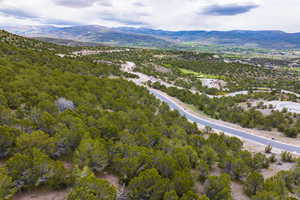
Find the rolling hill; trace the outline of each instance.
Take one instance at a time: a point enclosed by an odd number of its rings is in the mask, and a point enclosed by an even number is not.
[[[131,28],[127,27],[123,27],[115,29],[127,33],[138,34],[142,34],[154,36],[171,40],[179,42],[196,42],[204,44],[225,45],[236,46],[255,47],[264,48],[275,49],[300,48],[300,33],[288,33],[280,31],[242,31],[238,30],[230,31],[170,31],[147,29]]]
[[[173,46],[175,44],[164,39],[160,39],[156,37],[149,35],[134,33],[128,33],[116,30],[101,26],[95,26],[91,25],[89,26],[81,26],[65,27],[43,26],[21,26],[0,27],[1,28],[8,31],[16,34],[25,36],[30,37],[37,37],[61,39],[70,40],[74,40],[82,42],[95,43],[100,43],[108,45],[127,46],[133,46],[156,47],[161,47],[165,48]]]
[[[66,39],[53,38],[45,37],[33,37],[33,39],[34,39],[45,42],[52,43],[60,45],[68,46],[73,47],[85,47],[83,46],[93,47],[102,46],[102,44],[101,43],[93,42],[83,42],[74,40]]]
[[[58,27],[50,26],[8,26],[0,27],[1,28],[14,33],[31,37],[40,37],[55,38],[69,40],[74,40],[82,42],[99,43],[114,45],[129,46],[157,47],[164,48],[181,47],[183,43],[189,42],[198,44],[211,45],[218,45],[257,48],[280,49],[300,49],[300,33],[288,33],[280,31],[242,31],[238,30],[230,31],[169,31],[140,28],[121,27],[117,28],[111,28],[94,25],[88,25],[86,26]]]

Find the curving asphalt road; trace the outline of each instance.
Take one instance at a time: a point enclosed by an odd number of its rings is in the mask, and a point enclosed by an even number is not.
[[[180,114],[184,116],[188,119],[192,121],[202,125],[211,127],[212,128],[229,134],[235,136],[254,142],[259,143],[265,145],[270,145],[275,148],[283,151],[287,151],[293,153],[300,154],[300,146],[297,146],[286,144],[276,141],[263,137],[257,136],[252,134],[222,125],[217,124],[194,115],[188,112],[183,108],[172,100],[162,95],[158,92],[156,90],[150,89],[149,90],[151,94],[152,94],[162,101],[166,103],[173,109],[178,110]]]

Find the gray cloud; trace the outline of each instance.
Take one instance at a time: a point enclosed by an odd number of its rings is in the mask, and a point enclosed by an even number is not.
[[[38,17],[26,11],[21,10],[17,8],[0,8],[0,13],[10,16],[12,16],[16,18],[22,19],[26,19],[28,18],[32,19],[33,18],[38,18]]]
[[[193,0],[91,0],[0,0],[0,24],[47,24],[70,25],[78,23],[83,24],[97,24],[110,27],[121,26],[125,25],[142,26],[145,24],[157,29],[178,30],[210,29],[219,30],[245,29],[247,30],[270,29],[283,30],[289,32],[299,32],[300,29],[297,23],[300,19],[299,11],[300,1],[292,0]],[[237,17],[231,17],[230,20],[221,20],[215,16],[239,16]],[[282,10],[288,10],[289,14],[285,14]],[[108,13],[112,17],[107,16]],[[243,15],[242,13],[248,13]],[[106,20],[101,19],[106,18]]]
[[[102,2],[98,2],[95,4],[100,5],[106,7],[112,7],[113,6],[111,2],[105,1],[100,1]]]
[[[148,24],[138,20],[134,20],[128,19],[121,17],[111,15],[107,15],[103,17],[102,18],[102,19],[107,21],[118,22],[125,25],[134,26],[144,26],[148,25]]]
[[[143,3],[141,2],[137,2],[132,5],[134,5],[138,7],[145,7],[147,6]]]
[[[72,0],[74,1],[68,0],[54,0],[54,4],[55,2],[58,6],[59,5],[67,7],[79,8],[84,7],[88,7],[93,5],[98,2],[100,1],[98,0]]]
[[[220,16],[229,16],[241,14],[249,12],[251,10],[260,7],[257,5],[252,4],[250,5],[241,5],[232,4],[228,5],[213,5],[208,7],[204,10],[203,14],[209,15]]]
[[[55,25],[70,26],[81,25],[83,24],[73,21],[66,20],[54,19],[41,19],[40,21],[44,24],[51,24]]]
[[[26,11],[14,8],[0,8],[0,14],[2,14],[13,17],[17,19],[28,19],[32,20],[36,22],[39,22],[43,24],[47,24],[62,25],[68,25],[66,26],[73,25],[80,25],[80,23],[74,21],[68,20],[64,20],[52,18],[46,18],[40,17]]]

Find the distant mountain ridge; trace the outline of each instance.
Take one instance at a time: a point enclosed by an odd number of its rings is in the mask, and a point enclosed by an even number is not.
[[[97,43],[113,45],[130,46],[160,47],[166,47],[166,48],[174,46],[174,43],[166,40],[157,38],[153,36],[141,34],[133,33],[128,33],[115,30],[102,26],[88,25],[86,26],[58,27],[50,26],[6,26],[0,27],[5,30],[16,34],[28,37],[43,38],[51,38],[68,40],[72,40],[89,43]]]
[[[231,46],[251,47],[275,49],[300,49],[300,33],[288,33],[281,31],[247,31],[242,30],[226,31],[170,31],[141,28],[122,27],[116,28],[111,28],[95,25],[87,25],[85,26],[59,27],[49,26],[0,26],[1,28],[16,34],[33,37],[43,37],[64,39],[71,40],[75,40],[83,42],[102,43],[116,45],[141,46],[152,47],[170,47],[179,46],[185,42],[192,42],[202,44],[224,45]]]
[[[255,47],[276,49],[287,48],[300,48],[300,33],[288,33],[281,31],[252,31],[244,30],[222,31],[169,31],[137,28],[121,27],[116,29],[117,30],[128,33],[136,33],[150,35],[165,38],[163,37],[180,42],[199,42],[205,44],[229,45],[234,46],[251,46]]]

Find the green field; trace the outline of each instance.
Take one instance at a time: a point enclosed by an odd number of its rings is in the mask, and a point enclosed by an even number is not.
[[[298,67],[281,67],[280,69],[284,70],[285,71],[293,71],[300,72],[300,68]]]
[[[221,76],[211,75],[205,74],[198,72],[197,72],[190,70],[182,68],[179,68],[179,69],[182,74],[189,75],[193,75],[198,77],[199,78],[217,79],[225,79],[225,77]]]

